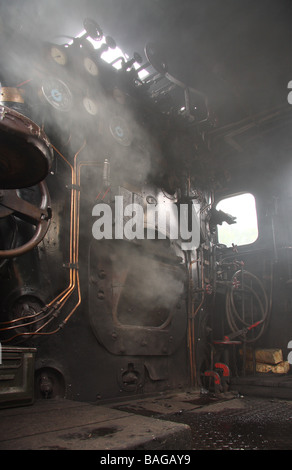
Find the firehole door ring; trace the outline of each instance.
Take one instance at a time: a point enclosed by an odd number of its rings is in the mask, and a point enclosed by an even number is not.
[[[90,247],[89,264],[89,318],[92,329],[99,343],[112,354],[119,355],[167,356],[173,354],[184,340],[187,326],[187,315],[183,292],[185,271],[181,265],[154,259],[146,252],[139,253],[134,245],[123,242],[120,244],[116,241],[108,241],[100,243],[92,243]],[[162,308],[161,300],[156,295],[159,290],[157,279],[164,277],[163,288],[169,288],[170,279],[174,278],[170,289],[177,283],[178,289],[168,307]],[[146,265],[151,259],[149,274],[145,273]],[[150,292],[156,282],[156,289]],[[128,294],[133,291],[132,297]],[[102,271],[103,276],[99,276]],[[140,267],[144,268],[140,271]],[[140,291],[136,290],[140,287]]]

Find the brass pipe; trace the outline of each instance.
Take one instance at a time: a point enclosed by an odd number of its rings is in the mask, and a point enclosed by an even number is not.
[[[78,206],[80,201],[80,196],[75,188],[77,180],[76,173],[76,161],[80,152],[85,148],[86,143],[85,141],[74,157],[74,168],[71,164],[56,147],[52,146],[57,153],[71,169],[71,184],[72,182],[71,197],[70,224],[69,251],[69,285],[56,297],[52,301],[46,305],[45,309],[53,309],[58,310],[62,309],[64,305],[75,289],[77,281],[78,295],[78,302],[68,315],[62,325],[66,323],[81,303],[81,298],[79,274],[76,275],[76,267],[72,268],[71,266],[78,261],[78,249],[77,251],[78,242],[77,238],[79,235],[79,210]],[[7,342],[17,337],[27,335],[33,336],[36,334],[41,335],[52,334],[53,332],[40,332],[55,318],[54,314],[50,319],[35,332],[19,333],[3,342]],[[35,316],[27,316],[12,320],[9,322],[3,322],[3,324],[10,324],[22,321],[26,318]],[[17,327],[26,326],[36,323],[42,319],[38,319],[26,324],[17,325]],[[1,329],[0,331],[5,331],[16,328],[15,326],[12,326]],[[37,317],[45,311],[36,312]],[[51,314],[51,311],[44,316],[44,319]],[[53,333],[57,332],[62,327],[60,326]]]
[[[205,298],[205,292],[203,292],[201,302],[194,312],[194,306],[193,299],[189,292],[189,312],[188,331],[188,340],[189,348],[190,364],[191,384],[192,386],[197,384],[196,356],[195,351],[195,319],[198,313],[204,302]],[[204,290],[203,267],[203,256],[201,253],[201,258],[202,259],[198,258],[189,262],[189,291],[194,287],[192,285],[192,276],[191,271],[193,263],[199,263],[201,260],[201,279],[202,289]]]

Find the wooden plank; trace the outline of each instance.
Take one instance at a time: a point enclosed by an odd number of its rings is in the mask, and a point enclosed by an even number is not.
[[[288,362],[286,361],[281,361],[283,362],[274,365],[270,364],[266,364],[258,362],[256,362],[256,372],[261,373],[267,373],[271,372],[277,374],[286,374],[290,371],[290,366]],[[248,372],[252,372],[253,370],[253,362],[249,361],[247,361],[246,366],[246,371]]]
[[[123,417],[123,412],[93,405],[88,404],[72,403],[68,406],[66,400],[62,400],[57,407],[51,407],[50,401],[38,402],[30,408],[18,408],[17,414],[6,414],[6,416],[1,413],[0,426],[0,441],[5,440],[19,438],[29,435],[32,436],[41,434],[45,432],[60,431],[84,425],[92,425]]]
[[[280,349],[274,349],[271,348],[267,349],[257,349],[255,354],[257,362],[266,364],[270,364],[274,365],[283,362],[283,357],[282,350]]]
[[[281,349],[271,348],[266,348],[262,349],[256,349],[255,352],[255,357],[256,361],[260,363],[267,364],[275,365],[279,363],[283,362],[283,356],[282,351]],[[252,360],[253,358],[253,352],[251,349],[247,349],[246,352],[246,359],[248,360]],[[240,353],[242,356],[243,352],[241,348]]]
[[[47,407],[42,403],[25,409],[20,408],[9,414],[8,410],[2,410],[7,413],[0,413],[0,450],[44,450],[48,449],[91,450],[164,449],[182,450],[191,448],[191,429],[186,425],[137,415],[101,406],[86,404],[62,402],[57,406],[52,405]]]

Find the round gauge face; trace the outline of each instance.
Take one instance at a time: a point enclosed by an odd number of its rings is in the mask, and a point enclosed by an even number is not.
[[[84,60],[84,65],[85,69],[89,74],[93,76],[97,76],[98,74],[98,68],[96,64],[91,58],[87,57],[85,57]]]
[[[60,80],[56,78],[48,78],[42,83],[41,91],[44,97],[49,104],[56,109],[62,111],[69,111],[72,106],[72,95],[69,88],[65,83]]]
[[[91,99],[87,97],[86,96],[83,100],[83,105],[85,109],[90,115],[95,116],[97,113],[97,104]]]
[[[119,143],[124,146],[128,146],[131,145],[132,141],[132,137],[131,132],[125,120],[120,117],[115,117],[111,120],[110,125],[110,131],[115,140]]]
[[[66,65],[67,61],[67,56],[65,52],[59,47],[55,46],[52,46],[50,50],[50,53],[51,57],[54,61],[60,65]]]

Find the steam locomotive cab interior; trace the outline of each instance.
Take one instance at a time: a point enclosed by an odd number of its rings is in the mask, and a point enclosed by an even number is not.
[[[33,399],[61,398],[93,403],[176,390],[207,389],[220,393],[231,390],[236,381],[257,375],[255,355],[258,348],[282,350],[285,380],[290,376],[289,343],[292,339],[291,304],[292,261],[291,244],[291,108],[287,101],[287,82],[280,100],[251,114],[238,113],[231,121],[221,123],[216,112],[220,107],[203,89],[190,86],[170,71],[163,50],[150,37],[143,52],[104,58],[118,49],[115,39],[103,32],[103,26],[92,17],[80,22],[81,34],[54,37],[49,41],[24,44],[17,34],[3,52],[1,59],[0,148],[0,338],[3,362],[15,354],[33,354]],[[162,218],[150,219],[152,209]],[[9,66],[12,56],[16,65],[12,70]],[[14,398],[9,395],[8,401],[15,405]]]

